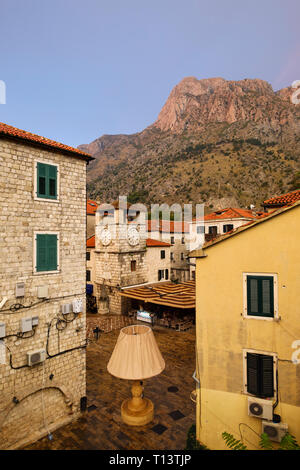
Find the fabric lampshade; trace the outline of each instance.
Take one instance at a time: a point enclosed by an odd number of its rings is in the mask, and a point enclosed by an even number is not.
[[[160,374],[165,369],[165,362],[161,354],[157,344],[152,330],[149,326],[139,325],[132,325],[121,329],[118,339],[111,357],[107,366],[108,372],[114,376],[122,379],[133,380],[143,380]]]

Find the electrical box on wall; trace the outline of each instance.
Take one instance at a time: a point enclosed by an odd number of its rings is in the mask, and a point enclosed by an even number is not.
[[[29,318],[22,318],[20,322],[21,332],[23,333],[27,332],[32,331],[32,317],[27,317]]]
[[[48,296],[48,286],[41,286],[37,288],[37,297],[40,298],[47,298]]]
[[[4,341],[0,340],[0,366],[2,363],[2,365],[6,364],[6,347],[4,343]]]
[[[32,326],[37,326],[39,322],[39,318],[38,316],[34,316],[33,318],[32,316]]]
[[[62,314],[67,314],[71,312],[72,312],[72,304],[64,304],[61,306]]]
[[[76,299],[74,300],[73,300],[72,304],[73,312],[75,313],[79,313],[83,311],[83,301],[80,299]]]
[[[25,283],[23,282],[17,282],[16,285],[16,297],[24,297],[25,295]]]
[[[0,339],[5,337],[6,332],[5,327],[5,323],[1,322],[0,323]]]

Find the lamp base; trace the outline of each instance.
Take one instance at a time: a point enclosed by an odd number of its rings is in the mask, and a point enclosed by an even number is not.
[[[142,426],[147,424],[153,420],[154,414],[154,406],[150,399],[145,398],[142,402],[145,402],[145,406],[143,410],[135,411],[130,410],[129,406],[128,406],[131,399],[128,399],[123,402],[121,406],[121,414],[123,422],[128,425],[135,426]]]
[[[154,406],[150,399],[140,397],[142,396],[143,388],[139,382],[135,382],[132,387],[132,398],[128,399],[123,402],[121,406],[121,413],[122,419],[124,423],[133,426],[142,426],[147,424],[153,420],[154,414]]]

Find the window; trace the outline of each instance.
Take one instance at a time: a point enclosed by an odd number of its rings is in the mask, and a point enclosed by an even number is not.
[[[216,235],[217,235],[217,226],[209,226],[209,234]]]
[[[196,271],[194,271],[196,270],[192,271],[191,275],[192,273],[192,280],[195,280],[195,275]]]
[[[170,254],[170,260],[173,261],[174,259],[174,254],[172,251]]]
[[[35,271],[37,272],[58,271],[58,234],[43,233],[37,233],[35,236],[35,243],[36,247],[35,252]]]
[[[86,273],[86,280],[88,283],[91,279],[91,275],[90,270],[87,270]]]
[[[161,281],[159,280],[164,279],[164,270],[158,270],[158,281]]]
[[[200,226],[197,226],[197,234],[203,234],[205,233],[205,229],[204,225]]]
[[[86,252],[86,260],[89,261],[90,259],[90,252]]]
[[[246,362],[246,381],[245,388],[248,393],[256,396],[262,398],[267,398],[275,396],[276,384],[275,379],[276,375],[274,372],[274,364],[276,367],[275,359],[274,355],[260,354],[252,352],[246,352],[245,360]]]
[[[36,195],[38,198],[51,199],[57,199],[58,188],[57,187],[57,177],[58,169],[56,165],[52,165],[40,162],[37,162],[36,173],[37,177],[36,186]]]
[[[232,230],[233,230],[234,227],[233,224],[226,224],[228,225],[224,225],[223,228],[223,233],[226,233]]]
[[[181,260],[184,260],[184,253],[181,253]]]
[[[275,309],[274,308],[274,275],[246,275],[245,283],[246,287],[246,296],[244,308],[245,310],[246,316],[259,317],[265,317],[274,318]]]
[[[167,268],[165,271],[165,279],[168,280],[169,276],[169,272]]]
[[[171,243],[173,246],[174,242],[174,236],[171,236]]]
[[[136,260],[132,260],[131,263],[131,269],[132,273],[134,271],[136,271]]]
[[[185,239],[186,238],[182,237],[181,242],[181,244],[184,244],[185,243]]]
[[[161,259],[165,259],[165,250],[162,250],[160,251]]]

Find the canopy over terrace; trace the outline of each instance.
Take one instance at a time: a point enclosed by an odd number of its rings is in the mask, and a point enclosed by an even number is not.
[[[177,284],[170,281],[151,284],[138,287],[126,288],[121,291],[120,295],[129,298],[164,306],[173,308],[184,309],[191,309],[195,308],[195,280],[189,281]]]

